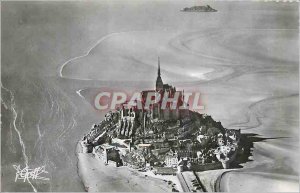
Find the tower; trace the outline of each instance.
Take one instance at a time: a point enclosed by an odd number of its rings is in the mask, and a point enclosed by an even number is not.
[[[163,82],[161,78],[160,67],[160,59],[158,56],[158,71],[156,83],[156,91],[160,91],[163,90]]]

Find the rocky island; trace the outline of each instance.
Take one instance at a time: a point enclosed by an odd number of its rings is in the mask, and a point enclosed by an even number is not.
[[[160,72],[160,64],[158,64],[158,72],[155,90],[141,91],[141,99],[142,109],[137,108],[137,106],[124,103],[116,111],[109,111],[105,116],[104,120],[99,123],[94,125],[89,133],[84,136],[80,142],[84,153],[91,153],[98,159],[107,164],[112,164],[117,167],[122,166],[126,166],[143,171],[149,170],[155,174],[172,175],[185,171],[202,171],[214,169],[226,168],[230,168],[230,162],[235,159],[238,150],[241,135],[240,130],[232,130],[224,128],[220,122],[216,122],[211,116],[193,111],[188,109],[189,105],[184,103],[184,91],[176,91],[176,88],[163,83]],[[156,101],[148,108],[145,107],[145,100],[152,92],[170,96],[178,95],[178,105],[172,110],[170,101],[165,104],[166,108],[162,109],[164,97],[160,100]],[[180,106],[185,106],[188,108],[180,108]]]
[[[189,8],[187,7],[181,10],[183,12],[218,12],[216,11],[218,10],[214,9],[208,5],[204,6],[194,6]]]

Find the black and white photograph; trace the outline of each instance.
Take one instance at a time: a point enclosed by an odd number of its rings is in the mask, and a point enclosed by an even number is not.
[[[169,0],[132,0],[54,1],[49,0],[31,1],[12,1],[6,0],[1,2],[1,192],[258,192],[299,192],[299,1],[283,1]]]

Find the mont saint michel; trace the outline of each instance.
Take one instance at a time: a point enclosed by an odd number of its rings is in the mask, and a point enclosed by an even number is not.
[[[126,166],[141,172],[159,175],[161,179],[166,175],[170,175],[177,176],[178,180],[173,180],[174,186],[171,191],[178,191],[178,189],[189,191],[205,190],[197,176],[193,172],[210,170],[223,168],[228,169],[240,150],[239,146],[241,137],[241,130],[227,129],[222,126],[221,122],[214,121],[212,117],[208,115],[189,110],[189,105],[184,102],[184,91],[177,91],[176,88],[163,82],[160,67],[160,60],[158,59],[157,77],[154,89],[141,91],[141,99],[142,109],[138,108],[137,104],[131,105],[127,102],[121,104],[118,110],[108,112],[105,116],[104,120],[98,124],[94,124],[90,132],[83,137],[79,144],[79,156],[83,153],[92,154],[98,165],[112,165],[116,167],[122,167]],[[147,100],[151,93],[162,96],[155,99],[150,108],[146,108]],[[83,176],[89,175],[84,168],[84,164],[90,164],[85,162],[79,157],[79,165],[83,166],[79,168]],[[174,102],[168,100],[171,96],[172,100],[177,93],[177,100],[173,109],[171,108]],[[197,183],[190,186],[189,178],[193,178]],[[183,171],[191,171],[185,173],[190,176],[187,177],[183,175]],[[90,185],[85,185],[86,187],[95,188]],[[174,182],[180,181],[180,184],[175,184]]]

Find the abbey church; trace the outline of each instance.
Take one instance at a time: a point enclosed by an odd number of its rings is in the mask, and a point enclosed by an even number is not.
[[[151,90],[145,90],[141,92],[141,103],[143,107],[143,110],[138,110],[136,107],[128,105],[128,103],[122,104],[121,111],[121,119],[124,119],[133,121],[138,114],[144,118],[145,122],[151,118],[151,121],[160,120],[176,120],[181,119],[188,116],[189,112],[188,108],[188,104],[184,104],[184,91],[177,91],[176,88],[168,84],[164,84],[161,75],[160,64],[160,60],[158,57],[158,65],[157,76],[156,80],[155,89]],[[145,108],[147,98],[150,94],[155,102],[148,107],[150,108]],[[156,101],[154,97],[157,96],[160,95]],[[178,101],[173,103],[172,99]],[[180,109],[184,106],[187,109]]]

